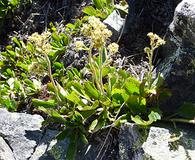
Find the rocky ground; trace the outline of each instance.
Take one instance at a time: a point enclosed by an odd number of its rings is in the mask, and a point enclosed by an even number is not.
[[[100,158],[104,160],[162,160],[166,159],[173,160],[185,160],[187,159],[192,160],[195,156],[195,138],[193,133],[195,132],[194,127],[190,125],[178,125],[174,127],[174,125],[169,123],[160,123],[155,126],[148,128],[141,127],[134,124],[126,123],[121,127],[116,140],[116,133],[111,133],[102,153],[100,154]],[[54,130],[41,128],[43,120],[42,116],[22,113],[10,113],[4,109],[0,109],[0,160],[5,160],[66,160],[65,153],[66,153],[68,140],[58,141],[54,139],[58,131]],[[96,157],[100,149],[107,132],[103,131],[98,135],[94,135],[88,145],[79,150],[76,160],[94,160]]]

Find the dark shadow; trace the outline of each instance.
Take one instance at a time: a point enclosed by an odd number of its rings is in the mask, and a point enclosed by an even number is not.
[[[37,144],[34,148],[34,153],[37,152],[35,153],[41,152],[41,157],[39,157],[39,160],[57,160],[55,159],[65,160],[65,156],[68,142],[66,140],[55,142],[55,144],[53,144],[55,140],[55,136],[57,135],[58,131],[54,130],[49,130],[49,129],[43,132],[38,130],[36,131],[26,131],[26,135],[25,136],[27,139],[36,141],[36,145]],[[42,146],[43,148],[41,149],[38,147]],[[52,147],[51,145],[52,143]]]

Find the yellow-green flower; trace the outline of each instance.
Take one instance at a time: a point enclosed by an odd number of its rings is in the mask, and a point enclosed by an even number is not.
[[[165,41],[156,34],[155,34],[151,32],[146,35],[150,38],[150,43],[151,47],[155,48],[159,48],[158,47],[165,44]]]
[[[51,46],[49,42],[49,41],[51,34],[51,33],[47,31],[48,32],[42,32],[44,33],[40,34],[36,32],[32,34],[32,35],[28,37],[28,41],[34,43],[37,49],[38,50],[42,52],[43,51],[46,53],[50,52],[51,48]]]
[[[111,31],[106,28],[108,27],[99,20],[101,19],[94,17],[96,16],[92,16],[88,18],[88,23],[83,25],[82,30],[81,28],[81,33],[82,31],[83,35],[91,39],[93,47],[96,48],[97,48],[101,47],[105,45],[107,40],[111,37],[112,33]]]
[[[75,43],[76,49],[77,51],[84,50],[86,47],[84,43],[82,42],[84,41],[76,41]]]
[[[111,54],[114,54],[118,52],[119,46],[117,43],[112,43],[108,45],[108,49]]]

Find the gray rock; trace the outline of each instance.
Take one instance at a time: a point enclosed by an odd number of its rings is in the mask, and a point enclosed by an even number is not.
[[[11,147],[13,151],[14,156],[16,160],[25,160],[29,158],[34,151],[34,149],[39,141],[41,139],[42,135],[40,128],[41,128],[41,123],[43,122],[43,118],[41,116],[37,115],[30,115],[23,113],[11,113],[9,112],[4,109],[0,109],[0,135],[8,142]]]
[[[120,147],[119,151],[120,159],[123,160],[166,160],[164,159],[171,160],[187,160],[185,159],[193,160],[195,156],[195,134],[194,136],[195,129],[191,126],[186,127],[183,125],[179,126],[175,129],[173,126],[166,124],[167,125],[161,124],[161,127],[150,127],[149,129],[141,128],[137,125],[133,124],[126,123],[126,124],[122,126],[120,131],[119,138],[119,147]],[[121,146],[126,146],[122,149],[121,151]]]
[[[119,14],[120,13],[115,12],[117,11],[115,10],[102,22],[105,23],[112,32],[112,37],[110,38],[114,41],[118,40],[119,37],[121,33],[124,26],[125,21],[126,20],[122,18]]]
[[[140,144],[140,139],[141,135],[138,131],[138,127],[136,125],[132,124],[125,124],[127,125],[123,125],[121,128],[119,136],[119,152],[120,160],[140,160],[142,159],[143,151],[141,147],[135,148],[135,147],[139,142]]]
[[[174,19],[169,28],[166,39],[166,46],[164,47],[162,52],[165,53],[166,57],[161,63],[158,67],[158,71],[162,73],[164,77],[166,85],[165,85],[171,92],[173,95],[161,103],[161,108],[165,113],[170,114],[177,112],[178,108],[185,102],[190,102],[195,103],[195,95],[194,91],[195,87],[195,33],[195,0],[183,0],[177,7],[175,11]]]
[[[13,153],[11,149],[8,145],[1,136],[0,138],[0,160],[15,160]]]
[[[65,154],[66,156],[66,151],[68,143],[69,142],[65,140],[63,141],[59,141],[59,142],[55,139],[54,138],[58,133],[58,131],[51,130],[47,130],[43,137],[37,146],[34,153],[33,154],[29,160],[60,160],[64,160],[66,159]]]
[[[67,147],[68,142],[64,140],[64,141],[57,142],[54,138],[58,131],[48,130],[43,131],[41,128],[43,120],[42,116],[37,115],[33,115],[22,113],[11,113],[4,109],[0,109],[0,160],[13,160],[11,159],[18,160],[60,160],[65,160],[65,155]],[[6,142],[4,144],[3,138]]]

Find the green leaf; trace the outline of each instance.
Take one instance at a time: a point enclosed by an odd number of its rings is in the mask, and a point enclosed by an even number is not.
[[[120,69],[118,72],[119,75],[124,79],[126,79],[130,76],[127,71]]]
[[[73,133],[70,137],[70,142],[67,149],[67,152],[66,157],[67,155],[66,159],[69,160],[74,160],[76,155],[77,147],[77,143],[78,139],[77,141],[78,134],[77,136],[77,131],[73,131]]]
[[[60,42],[60,39],[59,34],[58,36],[56,32],[55,32],[53,33],[52,34],[52,39],[56,41],[56,42]]]
[[[55,100],[50,100],[46,101],[38,99],[32,99],[33,106],[34,105],[37,107],[42,106],[46,108],[53,108],[57,106],[57,104]]]
[[[88,141],[86,137],[83,133],[80,133],[80,137],[82,141],[84,144],[88,144]]]
[[[75,77],[76,75],[78,79],[79,77],[80,79],[80,72],[75,68],[74,68],[71,70]]]
[[[73,91],[69,94],[67,94],[66,98],[72,102],[78,105],[85,106],[86,106],[85,102],[84,104],[82,100],[75,91]]]
[[[80,111],[80,113],[84,119],[88,119],[90,117],[97,112],[95,111],[97,110],[83,110],[85,111]]]
[[[57,111],[53,110],[52,111],[51,109],[50,114],[55,121],[59,123],[66,124],[66,119],[65,121],[64,117],[61,116]]]
[[[84,88],[79,82],[73,81],[71,83],[71,88],[75,90],[80,94],[83,95],[83,92]]]
[[[16,52],[9,50],[6,51],[10,54],[11,57],[15,58],[16,56]]]
[[[135,93],[139,94],[140,93],[139,89],[140,85],[140,83],[137,79],[130,77],[130,79],[129,77],[125,83],[125,87],[126,91],[130,94],[135,94]]]
[[[74,76],[72,72],[68,70],[67,73],[67,75],[70,81],[74,79]]]
[[[81,115],[78,111],[74,111],[74,118],[73,119],[80,123],[81,121],[82,123],[83,118],[82,113]]]
[[[101,117],[98,119],[98,122],[93,131],[94,132],[96,132],[101,129],[105,126],[105,122],[106,120],[103,116],[99,116]]]
[[[88,6],[83,9],[83,13],[84,13],[90,16],[95,16],[96,14],[96,9],[91,6]]]
[[[75,25],[71,23],[69,23],[65,26],[71,29],[75,29]]]
[[[20,48],[22,48],[20,41],[15,37],[12,38],[14,39],[12,39],[15,44]]]
[[[15,101],[14,100],[10,100],[9,98],[6,99],[5,100],[4,98],[3,103],[8,110],[11,111],[16,111],[17,107],[17,105]]]
[[[151,112],[148,116],[149,120],[147,121],[143,120],[140,116],[136,115],[135,117],[131,116],[132,122],[133,120],[136,124],[146,126],[152,124],[153,122],[157,122],[156,121],[161,119],[161,117],[159,113],[157,112],[151,111]]]
[[[110,97],[105,96],[101,96],[100,99],[100,103],[104,105],[103,106],[111,107],[109,106],[111,106],[111,102],[113,102],[108,98]]]
[[[123,99],[123,101],[127,101],[129,97],[128,94],[127,95],[124,89],[122,89],[114,88],[112,91],[112,96],[116,98],[117,97],[113,95],[121,95]],[[120,98],[120,97],[119,96],[119,98]],[[122,101],[122,103],[123,103],[123,102]]]
[[[14,5],[12,6],[16,6],[19,5],[20,1],[18,0],[9,0],[9,4]]]
[[[136,115],[135,117],[131,116],[131,120],[135,122],[136,124],[140,125],[147,126],[151,124],[152,124],[153,121],[144,121],[140,116]]]
[[[154,81],[152,85],[153,85],[157,88],[161,87],[164,83],[164,79],[162,74],[158,73],[158,76]]]
[[[55,62],[53,65],[55,69],[59,69],[63,68],[63,64],[58,62]]]
[[[102,0],[92,0],[93,3],[97,9],[102,9],[103,5],[102,7],[103,3],[102,5]]]
[[[21,68],[28,72],[28,65],[25,64],[21,62],[17,62],[16,65],[16,66]]]
[[[107,66],[108,67],[103,67],[102,74],[103,77],[108,76],[108,74],[111,74],[115,72],[117,70],[113,67]]]
[[[108,15],[107,10],[96,10],[96,17],[98,17],[104,20],[105,19],[107,18],[109,14]]]
[[[194,103],[186,102],[179,108],[178,113],[178,115],[184,118],[190,119],[194,119],[195,117],[195,104]]]
[[[62,33],[60,35],[64,46],[67,46],[69,44],[70,40],[70,39],[66,34]]]
[[[86,94],[90,97],[95,99],[95,100],[99,99],[100,95],[99,91],[93,86],[91,82],[85,82],[84,85],[84,89]]]
[[[127,119],[126,114],[124,114],[120,116],[117,118],[118,119],[114,121],[114,126],[116,127],[120,127],[121,125],[122,124],[127,122]]]
[[[129,97],[126,103],[127,103],[128,106],[132,113],[135,114],[146,113],[146,99],[143,97],[141,97],[137,95],[129,95]]]
[[[9,68],[7,69],[6,70],[7,74],[13,77],[15,76],[14,73],[14,71]]]
[[[92,132],[94,130],[98,123],[98,119],[95,119],[91,124],[89,127],[89,132]]]
[[[149,120],[153,122],[156,122],[157,120],[161,120],[161,115],[157,112],[151,111],[151,112],[148,116]]]
[[[70,133],[71,135],[71,130],[67,129],[64,130],[60,132],[60,133],[56,135],[56,139],[59,140],[63,140],[69,136]]]
[[[64,99],[64,101],[67,97],[68,93],[59,83],[56,83],[58,90],[58,91],[60,98]],[[48,83],[48,85],[49,85],[49,84]],[[52,84],[52,86],[53,86],[53,85]]]

